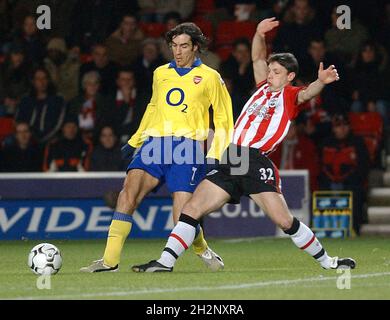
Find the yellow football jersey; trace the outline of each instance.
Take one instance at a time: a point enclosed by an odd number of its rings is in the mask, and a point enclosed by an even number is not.
[[[220,159],[223,152],[229,144],[233,125],[232,104],[230,96],[224,83],[218,72],[203,64],[197,58],[191,71],[181,76],[176,71],[174,62],[159,67],[154,71],[153,82],[153,93],[137,132],[131,137],[128,143],[135,148],[139,148],[148,136],[156,137],[171,136],[184,137],[200,141],[207,140],[209,129],[209,106],[213,106],[214,138],[207,156],[213,158]]]

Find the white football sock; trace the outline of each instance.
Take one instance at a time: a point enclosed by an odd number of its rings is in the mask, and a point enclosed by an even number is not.
[[[166,246],[164,249],[158,262],[168,267],[173,267],[177,259],[184,251],[190,247],[193,242],[195,238],[196,231],[196,227],[184,221],[180,220],[174,228],[168,239]]]

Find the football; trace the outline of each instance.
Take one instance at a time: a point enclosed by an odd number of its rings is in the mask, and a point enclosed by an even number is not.
[[[62,265],[62,257],[59,249],[55,246],[51,244],[47,243],[42,243],[33,247],[30,252],[28,258],[28,265],[32,271],[36,274],[41,275],[53,275],[57,273],[60,269]]]

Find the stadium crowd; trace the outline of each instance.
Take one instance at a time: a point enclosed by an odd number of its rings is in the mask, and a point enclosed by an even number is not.
[[[155,68],[171,60],[170,49],[164,41],[164,33],[183,21],[194,21],[210,39],[209,51],[201,55],[202,61],[220,72],[231,95],[235,120],[255,86],[251,61],[251,42],[258,20],[273,16],[282,22],[276,32],[267,36],[268,52],[292,52],[301,64],[296,84],[304,85],[316,78],[319,62],[336,65],[341,80],[325,88],[321,96],[309,102],[281,146],[270,156],[281,169],[309,169],[311,174],[311,190],[322,188],[338,190],[349,186],[365,190],[370,166],[381,166],[379,152],[383,147],[383,131],[389,126],[390,86],[390,69],[388,64],[390,20],[390,3],[385,0],[370,1],[369,8],[367,3],[357,1],[261,0],[168,0],[164,1],[90,0],[45,1],[35,0],[0,0],[0,172],[71,171],[120,171],[127,167],[121,157],[120,148],[137,129],[152,92],[152,77]],[[36,8],[43,3],[51,8],[51,30],[38,30]],[[352,21],[350,30],[337,28],[338,14],[335,8],[341,4],[351,7]]]

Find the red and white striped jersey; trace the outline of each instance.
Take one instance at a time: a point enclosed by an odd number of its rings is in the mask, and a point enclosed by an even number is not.
[[[238,145],[256,148],[265,153],[269,153],[274,150],[277,145],[283,140],[289,129],[291,121],[296,117],[299,111],[297,103],[297,96],[300,90],[304,89],[304,87],[296,87],[289,85],[285,86],[281,91],[270,91],[268,83],[264,81],[258,84],[258,89],[247,102],[243,108],[241,113],[234,126],[233,139],[233,143]]]

